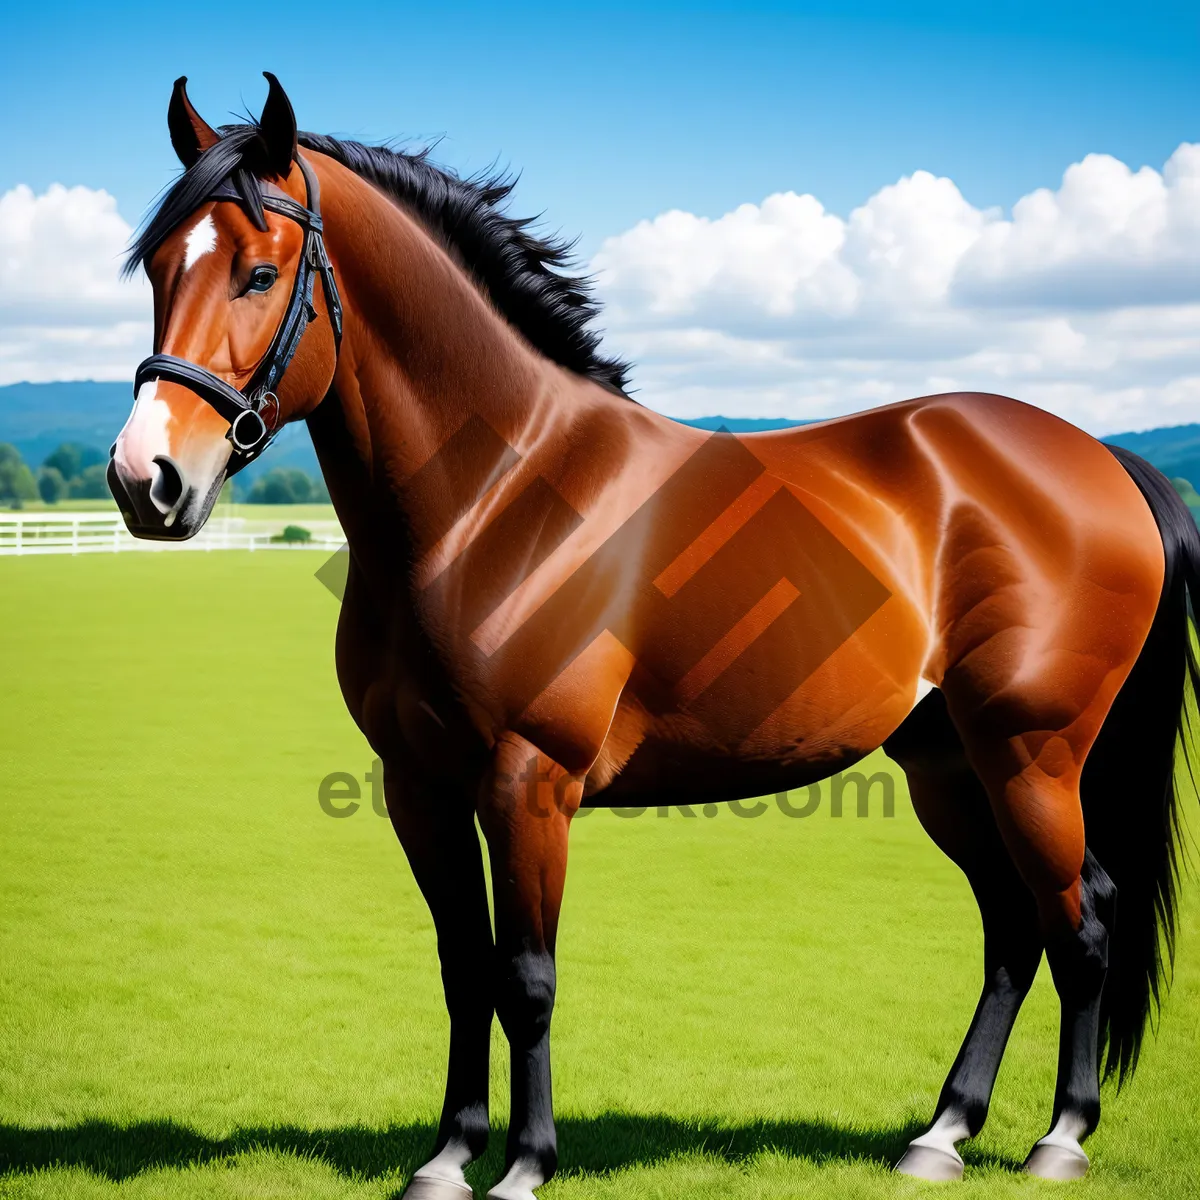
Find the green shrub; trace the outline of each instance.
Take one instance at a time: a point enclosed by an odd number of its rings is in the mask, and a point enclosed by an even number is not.
[[[15,508],[21,507],[24,501],[37,499],[39,494],[36,482],[32,473],[14,446],[6,443],[0,443],[0,502]]]
[[[106,499],[111,496],[107,481],[105,467],[101,462],[88,466],[75,478],[68,483],[69,497],[76,499]]]
[[[1200,507],[1200,496],[1188,479],[1181,477],[1171,478],[1171,484],[1189,507]]]
[[[57,504],[67,493],[67,484],[62,474],[55,466],[43,466],[39,472],[37,480],[38,491],[43,501],[48,505]]]
[[[290,524],[283,529],[281,534],[272,537],[272,542],[278,542],[300,544],[309,542],[312,538],[311,531],[298,525]]]
[[[268,471],[254,482],[246,498],[248,503],[279,504],[328,503],[328,493],[322,480],[315,480],[304,471],[298,468],[276,467]]]
[[[98,465],[103,468],[106,457],[103,451],[93,446],[76,443],[62,443],[46,457],[43,463],[44,467],[56,469],[68,484],[83,476],[89,469]],[[81,498],[100,498],[90,496]],[[107,488],[103,494],[107,496]]]

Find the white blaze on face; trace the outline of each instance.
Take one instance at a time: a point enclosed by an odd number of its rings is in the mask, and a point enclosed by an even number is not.
[[[156,455],[170,455],[168,428],[172,413],[169,405],[157,397],[158,381],[151,380],[142,384],[138,392],[133,409],[116,443],[115,456],[118,467],[125,469],[132,477],[144,479],[152,478],[154,473],[153,460]]]
[[[204,255],[215,249],[218,233],[211,213],[204,216],[187,234],[185,244],[184,271],[188,270]]]

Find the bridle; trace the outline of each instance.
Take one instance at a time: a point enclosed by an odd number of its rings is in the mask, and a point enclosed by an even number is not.
[[[320,208],[320,185],[314,171],[298,153],[294,158],[305,180],[307,207],[301,205],[273,184],[262,182],[262,207],[299,223],[305,231],[304,243],[288,307],[270,347],[250,381],[240,391],[199,364],[169,354],[153,354],[138,366],[134,382],[135,398],[143,383],[157,379],[182,385],[197,394],[231,424],[226,435],[233,448],[227,475],[233,475],[264,452],[278,431],[280,410],[275,390],[293,358],[308,324],[318,316],[312,303],[315,278],[320,274],[335,341],[335,353],[340,350],[343,311],[332,268],[326,252]],[[241,193],[227,179],[212,190],[207,199],[243,202]]]

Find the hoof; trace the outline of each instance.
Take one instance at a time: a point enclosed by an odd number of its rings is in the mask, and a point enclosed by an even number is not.
[[[473,1200],[473,1190],[466,1184],[431,1177],[415,1176],[403,1194],[401,1200]]]
[[[939,1181],[962,1180],[965,1166],[960,1156],[936,1148],[914,1144],[910,1146],[895,1168],[897,1173],[930,1181]]]
[[[1063,1181],[1078,1179],[1085,1175],[1089,1166],[1089,1160],[1081,1148],[1041,1142],[1035,1145],[1024,1165],[1023,1170],[1036,1177],[1048,1180]]]
[[[502,1180],[495,1185],[487,1194],[487,1200],[537,1200],[533,1190],[544,1182],[544,1175],[537,1168],[526,1164],[518,1163],[511,1167]]]

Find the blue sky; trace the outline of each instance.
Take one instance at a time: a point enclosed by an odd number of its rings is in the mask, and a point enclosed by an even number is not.
[[[244,103],[256,109],[264,93],[262,68],[281,75],[305,128],[373,139],[443,137],[440,158],[460,168],[477,168],[497,159],[522,171],[521,205],[581,238],[585,254],[636,220],[675,206],[711,216],[780,190],[810,191],[843,215],[881,186],[921,167],[951,177],[976,207],[1010,204],[1035,186],[1055,184],[1065,166],[1091,151],[1109,152],[1130,165],[1160,165],[1179,142],[1200,136],[1200,4],[909,3],[575,6],[284,4],[214,3],[200,5],[28,4],[8,13],[0,53],[0,191],[22,182],[41,192],[52,181],[106,188],[116,196],[123,216],[134,221],[174,168],[163,119],[172,79],[187,73],[194,100],[214,124]]]

